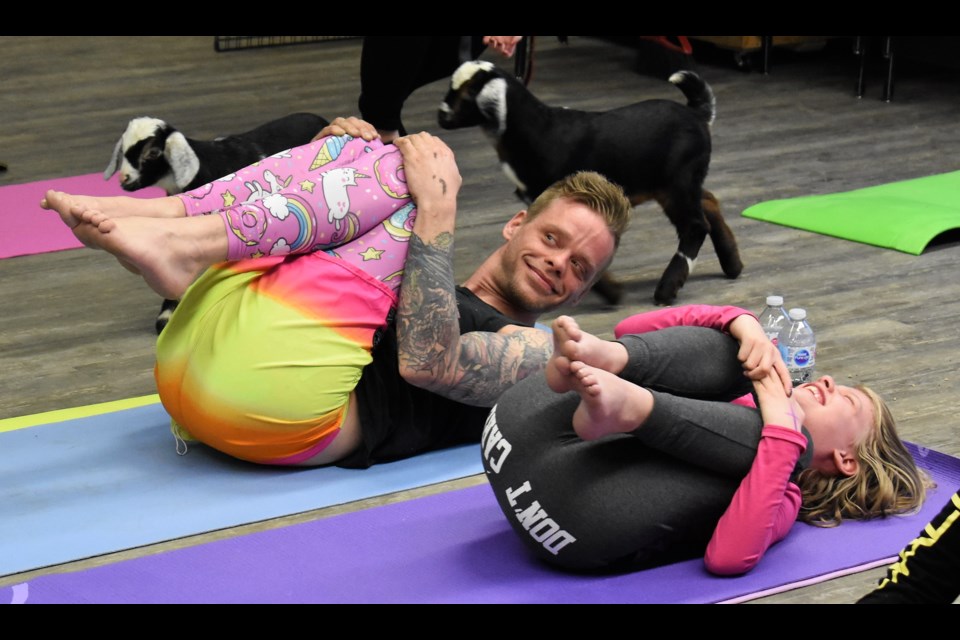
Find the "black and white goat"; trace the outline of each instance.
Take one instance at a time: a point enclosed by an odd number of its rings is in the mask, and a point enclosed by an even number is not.
[[[163,120],[150,117],[133,118],[116,144],[112,158],[104,173],[104,179],[109,179],[119,171],[121,187],[129,192],[155,185],[165,190],[168,195],[190,190],[218,179],[271,155],[310,142],[328,123],[324,118],[310,113],[295,113],[267,123],[247,132],[204,141],[188,138]],[[178,301],[164,300],[156,322],[157,333],[163,330]]]
[[[737,278],[743,269],[734,235],[725,222],[715,196],[703,188],[711,156],[711,137],[709,127],[716,113],[712,89],[692,71],[677,72],[669,78],[687,97],[687,106],[671,100],[649,100],[604,112],[588,112],[547,106],[530,93],[518,80],[486,61],[469,61],[460,66],[452,76],[450,88],[439,110],[439,123],[445,130],[480,125],[493,142],[505,173],[517,187],[517,195],[528,203],[559,179],[581,170],[597,171],[622,187],[633,205],[655,198],[676,229],[680,244],[656,287],[654,299],[659,305],[673,302],[690,273],[706,237],[709,233],[726,277]],[[622,286],[606,274],[594,289],[610,303],[619,302]]]

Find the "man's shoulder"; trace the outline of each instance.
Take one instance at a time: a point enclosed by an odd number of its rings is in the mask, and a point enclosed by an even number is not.
[[[511,318],[485,302],[464,286],[456,286],[456,297],[460,321],[461,333],[472,331],[498,332],[505,327],[512,326],[529,329],[529,325]]]

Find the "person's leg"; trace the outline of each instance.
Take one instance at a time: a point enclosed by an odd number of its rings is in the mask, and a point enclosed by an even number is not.
[[[581,379],[580,401],[572,419],[575,431],[583,440],[594,440],[614,434],[629,434],[650,447],[679,460],[735,478],[741,478],[748,472],[756,453],[763,425],[761,416],[756,410],[730,403],[692,399],[654,391],[641,387],[601,370],[574,362],[574,374]]]
[[[687,396],[709,399],[732,400],[751,392],[752,388],[742,371],[742,366],[737,357],[739,346],[730,336],[714,330],[700,327],[676,327],[648,333],[623,336],[619,341],[605,341],[581,329],[572,317],[562,316],[553,323],[555,356],[547,370],[547,379],[558,393],[569,390],[562,373],[569,373],[569,362],[580,361],[589,366],[617,375],[638,385]]]
[[[735,339],[719,331],[700,327],[674,327],[648,333],[622,336],[619,341],[627,350],[628,362],[619,375],[635,384],[668,393],[709,400],[731,401],[753,391],[751,384],[746,377],[737,356],[739,345]]]
[[[402,119],[402,110],[405,102],[415,90],[429,83],[450,75],[460,63],[461,36],[365,36],[361,54],[361,92],[358,103],[361,117],[375,126],[385,142],[390,142],[399,135],[405,135]]]
[[[736,342],[723,334],[709,329],[687,328],[673,329],[627,337],[625,344],[602,341],[580,330],[572,319],[564,317],[553,323],[555,353],[546,367],[546,378],[554,392],[576,391],[582,398],[572,417],[572,424],[580,439],[595,440],[609,435],[628,433],[647,445],[675,458],[734,477],[741,477],[748,471],[756,452],[762,428],[762,419],[756,410],[727,402],[743,394],[743,377],[736,356]],[[623,354],[629,355],[624,365]]]
[[[281,152],[213,182],[181,194],[154,198],[136,198],[128,196],[87,196],[50,190],[41,201],[41,208],[57,210],[66,225],[72,228],[83,221],[84,212],[97,212],[107,218],[130,217],[165,218],[179,218],[213,213],[247,200],[259,200],[282,187],[295,190],[311,171],[331,169],[356,159],[358,155],[373,148],[370,143],[347,136],[328,136],[302,146]],[[268,171],[256,171],[261,166],[269,167]]]
[[[72,194],[49,189],[40,203],[41,208],[57,211],[63,221],[68,227],[72,228],[83,222],[82,214],[87,211],[98,211],[109,217],[136,216],[158,218],[171,218],[184,217],[186,212],[182,202],[178,196],[168,196],[153,198],[137,198],[126,196],[91,196]]]
[[[383,146],[379,141],[367,142],[351,138],[335,162],[324,163],[308,154],[298,159],[285,158],[264,160],[241,177],[250,193],[243,201],[227,190],[233,202],[219,211],[228,231],[228,260],[301,253],[335,248],[363,235],[389,218],[410,202],[403,172],[402,154],[394,146]],[[352,149],[360,152],[343,158]]]
[[[379,264],[376,252],[405,256],[405,243],[415,215],[406,187],[401,155],[397,148],[345,137],[324,139],[249,167],[221,184],[213,184],[181,197],[189,217],[173,218],[115,217],[91,210],[82,211],[83,224],[75,225],[74,232],[84,243],[108,250],[126,265],[132,265],[155,291],[168,298],[177,298],[205,267],[220,261],[304,253],[346,245],[375,229],[387,247],[380,246],[363,254],[362,263]],[[70,216],[75,204],[67,197],[50,199],[52,206],[64,208],[60,215]],[[217,204],[230,203],[214,216],[193,215]],[[235,189],[245,188],[247,196],[241,201]],[[332,155],[329,149],[337,140],[341,143]]]

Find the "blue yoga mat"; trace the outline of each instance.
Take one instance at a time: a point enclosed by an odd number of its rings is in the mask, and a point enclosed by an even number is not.
[[[0,433],[0,576],[6,575],[182,537],[330,506],[482,473],[477,446],[458,447],[360,471],[334,468],[284,469],[258,466],[237,461],[200,445],[192,446],[186,456],[177,456],[167,414],[158,403],[140,407]]]
[[[919,514],[864,522],[851,521],[830,530],[797,523],[785,540],[773,546],[753,572],[736,578],[708,575],[700,559],[622,575],[580,575],[560,572],[534,559],[508,525],[488,486],[479,486],[172,551],[68,574],[50,575],[0,589],[0,603],[664,603],[700,603],[735,602],[888,563],[903,546],[914,538],[960,484],[960,459],[914,447],[917,461],[940,485]]]

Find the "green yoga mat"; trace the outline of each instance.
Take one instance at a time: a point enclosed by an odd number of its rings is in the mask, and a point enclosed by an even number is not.
[[[742,215],[746,217],[822,234],[900,251],[919,256],[932,240],[944,232],[960,228],[960,171],[893,183],[841,193],[810,196],[759,203],[745,210]]]

